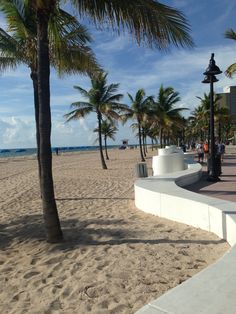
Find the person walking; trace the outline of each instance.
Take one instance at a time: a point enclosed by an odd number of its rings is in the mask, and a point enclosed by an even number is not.
[[[225,151],[225,147],[224,143],[221,142],[218,146],[218,150],[221,157],[221,162],[223,162]]]
[[[204,162],[207,162],[208,158],[209,150],[208,142],[206,140],[203,146],[204,154]]]
[[[204,150],[203,143],[201,140],[197,145],[196,149],[197,147],[198,161],[199,163],[203,163],[204,155]]]

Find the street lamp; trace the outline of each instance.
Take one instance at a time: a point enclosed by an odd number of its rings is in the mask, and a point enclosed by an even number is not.
[[[213,83],[218,81],[218,79],[214,76],[223,73],[215,63],[214,57],[214,53],[212,53],[208,68],[206,70],[203,74],[205,75],[205,77],[202,83],[210,83],[210,161],[211,159],[210,166],[208,180],[209,181],[216,181],[220,180],[218,177],[216,169],[216,157],[215,145],[214,124],[214,105],[213,100],[214,94],[213,87]]]

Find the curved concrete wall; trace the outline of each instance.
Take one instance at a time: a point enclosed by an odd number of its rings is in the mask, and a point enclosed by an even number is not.
[[[176,221],[191,225],[215,233],[221,238],[227,240],[229,244],[233,246],[229,252],[222,258],[199,273],[175,288],[170,290],[159,298],[140,309],[136,314],[194,314],[198,313],[211,314],[232,314],[236,313],[236,299],[234,297],[236,286],[236,269],[235,265],[236,255],[236,205],[235,203],[200,195],[180,188],[198,181],[201,175],[201,165],[194,163],[189,163],[187,170],[177,172],[173,174],[169,174],[142,179],[135,182],[135,203],[138,208],[146,212]]]

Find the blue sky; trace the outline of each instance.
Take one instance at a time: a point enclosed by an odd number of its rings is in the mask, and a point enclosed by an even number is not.
[[[119,37],[111,32],[95,30],[92,25],[87,24],[94,40],[92,46],[100,63],[108,73],[108,83],[120,83],[120,92],[125,95],[123,102],[128,103],[127,92],[134,95],[138,89],[144,88],[147,95],[156,95],[161,84],[165,87],[172,86],[180,93],[181,100],[177,106],[190,108],[187,115],[200,103],[196,96],[202,96],[204,92],[209,92],[209,85],[201,83],[204,71],[208,65],[211,53],[214,52],[217,65],[224,71],[231,63],[236,62],[236,42],[223,37],[226,29],[233,28],[236,32],[236,1],[230,0],[169,0],[161,2],[181,10],[187,18],[191,27],[191,34],[196,45],[195,49],[177,49],[172,47],[171,52],[165,53],[139,46],[127,35]],[[0,75],[0,148],[35,147],[35,129],[32,86],[28,68],[23,66],[14,71],[9,71]],[[72,102],[82,99],[80,95],[72,86],[79,85],[86,89],[90,87],[89,78],[76,75],[59,79],[52,69],[51,76],[52,140],[52,146],[73,146],[93,145],[96,137],[92,130],[97,126],[95,116],[91,115],[82,120],[70,123],[65,123],[63,115],[69,111],[69,106]],[[109,142],[109,144],[120,144],[122,138],[128,138],[132,144],[136,141],[135,136],[127,124],[125,127],[120,126],[115,142]],[[219,81],[214,86],[216,92],[222,92],[224,86],[236,85],[236,77],[230,80],[222,74],[218,76]],[[5,27],[4,19],[0,16],[0,27]]]

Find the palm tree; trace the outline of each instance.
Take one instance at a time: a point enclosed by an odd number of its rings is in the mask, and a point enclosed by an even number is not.
[[[180,101],[179,93],[175,91],[173,87],[168,87],[164,88],[163,85],[161,85],[158,93],[156,101],[153,102],[152,110],[152,118],[157,127],[159,127],[159,135],[161,148],[163,145],[163,137],[165,131],[167,131],[167,136],[171,127],[174,123],[177,124],[181,124],[182,118],[180,114],[183,110],[186,110],[186,108],[178,108],[174,107],[175,104]]]
[[[148,116],[148,112],[150,105],[153,100],[152,96],[145,97],[145,93],[144,89],[140,89],[136,92],[135,97],[131,96],[128,92],[128,96],[131,102],[131,107],[127,113],[126,113],[122,116],[123,122],[125,122],[129,119],[135,119],[137,122],[137,124],[134,124],[133,127],[137,127],[138,131],[138,135],[140,152],[141,161],[143,162],[145,161],[142,146],[142,125],[145,120]]]
[[[208,143],[210,142],[210,94],[211,93],[207,94],[205,92],[203,97],[196,96],[201,101],[199,106],[194,110],[193,114],[196,126],[201,134],[200,138],[201,138],[202,141],[205,138],[207,133]],[[215,115],[214,119],[215,119],[218,109],[219,111],[219,107],[218,103],[221,97],[220,95],[214,94],[213,98],[214,98]]]
[[[90,17],[96,26],[109,25],[113,30],[117,29],[118,34],[121,28],[131,33],[139,44],[144,43],[151,47],[155,47],[161,50],[168,49],[171,44],[180,47],[193,47],[193,42],[189,34],[189,25],[183,14],[176,10],[153,0],[142,0],[138,1],[134,0],[125,1],[121,0],[92,0],[68,0],[69,3],[73,4],[81,17]],[[24,0],[35,12],[37,24],[37,63],[39,114],[40,154],[40,163],[42,175],[41,185],[44,211],[49,213],[54,212],[56,207],[55,202],[52,176],[51,151],[51,145],[50,141],[51,129],[50,94],[50,85],[49,80],[50,72],[49,41],[48,26],[50,22],[50,18],[57,15],[56,14],[60,0],[44,0],[38,1]],[[61,241],[61,231],[57,236],[56,232],[53,237],[53,241]],[[6,2],[9,0],[3,0],[0,2]]]
[[[41,181],[42,174],[41,173],[42,166],[40,161],[41,155],[40,150],[39,113],[38,90],[37,57],[37,44],[36,21],[34,18],[34,12],[25,6],[21,7],[18,2],[11,0],[1,2],[1,9],[5,14],[8,24],[8,28],[12,35],[10,35],[2,29],[0,29],[0,49],[1,53],[0,60],[0,70],[3,71],[9,68],[14,68],[20,64],[26,64],[30,69],[30,74],[33,84],[36,127],[36,135],[38,156],[39,178],[42,198],[48,197],[49,190],[52,194],[50,204],[43,200],[45,223],[49,242],[53,242],[62,236],[55,200],[53,192],[53,187],[47,191],[43,192],[44,187]],[[61,76],[64,73],[86,73],[98,68],[95,58],[91,50],[86,45],[91,39],[86,29],[78,23],[74,17],[62,10],[58,9],[57,19],[50,19],[49,23],[50,45],[50,62],[58,71]],[[53,184],[52,177],[50,180],[46,179],[48,186]],[[44,171],[46,177],[52,176],[51,172]],[[48,212],[45,207],[51,207]]]
[[[101,134],[103,135],[104,139],[104,144],[106,156],[106,160],[109,160],[109,158],[107,150],[107,139],[109,138],[113,140],[114,142],[115,138],[115,135],[118,129],[117,128],[114,124],[107,120],[102,120],[101,125]],[[99,134],[99,129],[97,128],[93,130],[95,131],[93,132],[98,132]]]
[[[0,49],[1,53],[0,60],[0,70],[3,71],[9,68],[14,68],[20,64],[26,64],[31,70],[30,76],[33,83],[37,142],[39,147],[38,116],[38,99],[37,76],[37,46],[36,22],[32,17],[33,12],[25,10],[25,14],[22,15],[17,4],[14,0],[10,0],[2,3],[2,10],[5,14],[7,20],[9,24],[8,28],[13,34],[11,36],[0,27]],[[86,74],[99,69],[94,56],[90,48],[86,44],[91,42],[91,38],[86,28],[79,24],[75,18],[59,8],[58,13],[58,19],[52,19],[49,24],[50,40],[50,62],[57,70],[60,75],[74,73]]]
[[[75,102],[70,105],[74,110],[65,115],[66,121],[76,120],[84,117],[90,113],[94,112],[97,116],[98,126],[98,135],[100,152],[102,167],[103,169],[107,169],[107,166],[105,162],[102,147],[102,118],[105,117],[111,120],[120,118],[119,112],[123,110],[127,110],[127,106],[120,103],[119,102],[123,95],[121,94],[116,94],[119,84],[113,84],[107,85],[107,73],[101,72],[91,78],[91,89],[88,91],[79,86],[74,86],[74,88],[78,90],[82,96],[88,100],[87,102],[81,101]]]
[[[234,63],[230,65],[225,72],[226,76],[230,77],[231,79],[232,77],[236,72],[236,63]],[[236,34],[233,29],[228,29],[225,33],[225,37],[229,39],[236,40]]]

